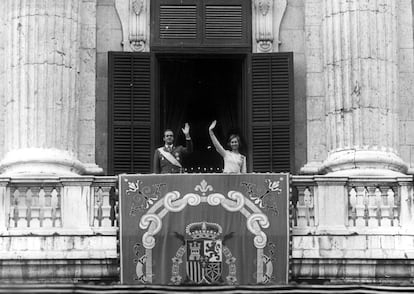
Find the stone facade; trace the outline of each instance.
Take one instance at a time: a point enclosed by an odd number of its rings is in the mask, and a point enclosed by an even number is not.
[[[298,280],[383,282],[398,282],[404,279],[412,280],[414,221],[412,176],[414,164],[414,112],[414,75],[413,4],[411,0],[388,1],[348,0],[252,0],[252,51],[257,53],[294,51],[295,128],[295,172],[309,175],[294,177],[294,223],[292,235],[292,263],[293,277]],[[116,178],[78,176],[106,172],[108,152],[108,51],[150,51],[149,1],[116,0],[22,1],[0,1],[0,167],[1,171],[0,186],[0,259],[2,263],[1,280],[15,280],[55,277],[56,281],[95,280],[114,280],[117,275],[116,223],[114,213],[117,204],[113,197]],[[52,273],[46,267],[59,268],[63,263],[68,271]],[[30,264],[29,276],[21,270],[24,264]]]

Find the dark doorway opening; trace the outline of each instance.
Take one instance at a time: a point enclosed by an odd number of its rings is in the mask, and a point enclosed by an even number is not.
[[[229,134],[236,133],[242,136],[243,74],[243,58],[239,57],[217,56],[211,57],[199,56],[187,57],[165,57],[159,58],[159,71],[160,81],[159,85],[160,103],[160,115],[161,139],[163,130],[170,127],[175,133],[175,144],[184,144],[185,140],[181,130],[185,122],[189,123],[191,128],[190,132],[194,147],[194,152],[183,158],[183,166],[187,172],[219,172],[223,167],[223,161],[212,145],[208,132],[208,127],[213,120],[217,120],[218,124],[215,129],[215,133],[225,149]]]

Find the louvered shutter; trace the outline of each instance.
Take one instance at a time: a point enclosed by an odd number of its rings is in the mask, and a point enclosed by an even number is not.
[[[205,45],[216,45],[224,46],[229,45],[233,46],[242,45],[249,43],[250,29],[250,17],[249,19],[250,11],[250,1],[242,0],[205,0],[204,7],[204,30],[203,41]]]
[[[293,153],[293,61],[293,54],[289,53],[271,53],[267,54],[252,54],[252,84],[251,107],[252,111],[251,115],[253,168],[253,172],[283,172],[292,171]]]
[[[149,53],[110,52],[109,55],[109,115],[109,172],[113,174],[126,173],[146,173],[150,172],[151,160],[151,122],[152,118],[151,111],[151,58]]]
[[[250,47],[250,1],[244,0],[153,0],[151,13],[153,27],[152,34],[152,47],[164,46],[175,47],[207,47],[222,46]]]

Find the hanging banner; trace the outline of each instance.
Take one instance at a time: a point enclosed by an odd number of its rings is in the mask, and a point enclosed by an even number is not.
[[[187,285],[242,285],[265,284],[283,284],[288,282],[289,253],[289,174],[188,174],[166,175],[119,175],[120,246],[121,260],[121,283],[128,284]]]

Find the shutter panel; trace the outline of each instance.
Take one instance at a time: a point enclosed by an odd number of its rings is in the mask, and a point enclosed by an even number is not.
[[[170,47],[233,47],[231,46],[251,48],[250,35],[251,20],[250,9],[251,2],[246,0],[153,0],[151,3],[151,16],[153,25],[153,31],[151,43],[152,48],[167,46]]]
[[[151,68],[151,58],[149,53],[109,52],[110,85],[109,110],[110,117],[109,122],[109,128],[110,132],[109,139],[109,167],[110,173],[116,174],[123,173],[146,173],[150,172],[151,160],[151,120],[152,116],[151,111],[151,80],[150,76]]]
[[[253,168],[253,172],[287,172],[292,170],[293,154],[293,87],[293,53],[270,53],[268,54],[253,54],[252,59],[252,96],[251,101]]]
[[[160,8],[159,31],[160,39],[195,39],[197,36],[197,5],[161,5]]]
[[[243,29],[242,6],[240,5],[229,6],[219,5],[207,5],[205,9],[205,39],[228,39],[241,40],[243,36]]]

